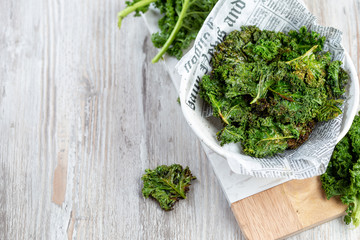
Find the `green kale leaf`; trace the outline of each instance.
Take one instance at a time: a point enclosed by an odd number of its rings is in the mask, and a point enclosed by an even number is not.
[[[352,222],[355,227],[360,226],[360,164],[359,151],[360,147],[359,143],[360,139],[360,116],[355,116],[352,126],[346,136],[336,145],[327,169],[325,173],[321,175],[322,186],[328,199],[335,196],[340,196],[341,201],[348,206],[344,220],[346,224],[350,224]]]
[[[247,139],[243,143],[243,150],[246,154],[257,157],[261,158],[269,155],[273,155],[274,152],[281,152],[287,149],[288,145],[287,140],[290,139],[295,138],[299,133],[292,134],[294,130],[296,133],[296,129],[293,129],[293,131],[289,130],[289,126],[283,125],[273,121],[272,117],[267,117],[265,118],[259,118],[258,121],[253,124],[249,128],[247,132]]]
[[[335,97],[339,97],[340,96],[345,92],[344,86],[346,85],[348,77],[348,75],[341,67],[341,62],[339,61],[332,61],[328,67],[328,79],[330,86],[335,86],[332,88],[332,92]]]
[[[143,182],[144,186],[143,185],[142,193],[145,198],[151,197],[159,202],[161,208],[167,211],[172,210],[175,203],[180,199],[186,199],[186,194],[189,190],[190,182],[196,179],[192,174],[188,167],[184,168],[178,164],[174,164],[169,166],[163,165],[159,166],[153,170],[147,169],[146,168],[145,173],[142,177]]]
[[[153,34],[152,35],[151,39],[155,47],[161,48],[158,54],[153,58],[152,62],[154,63],[160,60],[165,53],[166,53],[179,59],[183,56],[183,50],[187,49],[195,38],[202,25],[212,9],[218,0],[133,0],[132,2],[128,1],[125,3],[129,6],[119,13],[118,14],[118,26],[121,27],[122,20],[131,12],[135,12],[135,16],[140,16],[140,12],[144,13],[148,11],[149,5],[153,3],[156,8],[158,8],[163,16],[158,22],[158,24],[160,31]]]

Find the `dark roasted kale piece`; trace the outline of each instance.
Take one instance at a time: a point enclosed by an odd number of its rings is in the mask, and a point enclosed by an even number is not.
[[[200,84],[200,96],[213,107],[213,116],[221,118],[225,127],[216,134],[221,145],[233,142],[241,142],[244,152],[250,156],[261,157],[271,156],[289,148],[294,149],[306,141],[317,122],[331,120],[343,112],[339,107],[342,103],[341,97],[345,92],[348,75],[341,67],[341,61],[331,61],[330,53],[321,52],[326,39],[315,32],[308,32],[304,26],[298,31],[291,31],[287,34],[273,31],[261,30],[254,26],[243,26],[240,31],[232,31],[217,47],[211,62],[213,68],[211,74],[204,76]]]
[[[159,166],[153,170],[147,169],[144,171],[146,172],[142,177],[143,182],[143,186],[142,193],[145,198],[151,197],[159,202],[161,208],[167,211],[172,210],[175,203],[180,199],[186,199],[186,194],[189,190],[190,182],[196,178],[191,172],[188,167],[184,168],[178,164],[174,164],[169,166],[163,165]]]
[[[335,196],[340,196],[341,201],[349,207],[346,209],[347,214],[344,219],[345,223],[350,225],[351,221],[356,228],[360,225],[360,116],[355,116],[352,126],[347,134],[336,146],[326,171],[321,177],[322,185],[328,199]]]

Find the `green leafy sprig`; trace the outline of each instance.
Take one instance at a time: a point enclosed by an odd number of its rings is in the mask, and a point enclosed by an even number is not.
[[[186,194],[189,190],[190,182],[196,179],[192,174],[188,167],[184,168],[178,164],[174,164],[170,166],[163,165],[159,166],[153,170],[147,169],[144,171],[146,172],[142,177],[144,185],[142,191],[143,196],[146,198],[151,197],[159,202],[161,208],[167,211],[172,210],[175,203],[180,199],[186,199]]]
[[[140,16],[140,12],[144,13],[149,10],[149,5],[153,3],[156,8],[158,8],[163,16],[158,22],[160,30],[159,32],[152,34],[151,39],[155,47],[162,49],[159,52],[152,60],[153,63],[158,62],[162,57],[166,53],[179,59],[183,56],[183,51],[189,47],[191,42],[195,39],[198,32],[212,9],[218,0],[133,0],[132,2],[128,1],[125,3],[129,6],[119,13],[118,14],[118,26],[121,27],[122,21],[126,16],[135,11],[135,16]]]
[[[349,131],[346,135],[336,146],[326,171],[321,177],[322,185],[328,199],[335,196],[340,196],[341,201],[348,206],[346,212],[347,214],[344,218],[345,223],[350,225],[351,221],[356,228],[360,225],[360,116],[356,116]]]

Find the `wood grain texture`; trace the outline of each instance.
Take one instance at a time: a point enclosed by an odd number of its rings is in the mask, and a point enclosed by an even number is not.
[[[302,180],[296,180],[290,181],[249,197],[231,204],[232,211],[242,231],[246,238],[251,240],[260,239],[266,240],[277,239],[282,239],[314,227],[344,215],[347,206],[341,203],[340,199],[334,198],[327,200],[324,192],[321,187],[321,182],[319,177]]]
[[[0,239],[207,239],[239,240],[244,239],[199,142],[186,123],[176,100],[177,96],[170,79],[162,64],[151,64],[150,60],[156,53],[142,19],[129,16],[125,19],[121,30],[117,29],[116,13],[125,7],[124,1],[72,0],[57,1],[37,0],[3,0],[0,5],[0,129],[2,136],[0,140]],[[180,201],[173,212],[165,213],[154,202],[141,197],[141,176],[145,169],[175,162],[189,166],[199,179],[193,184],[188,200]],[[310,10],[319,17],[320,23],[340,28],[344,33],[344,45],[360,71],[360,27],[359,22],[360,0],[337,1],[333,0],[306,0]],[[350,230],[340,218],[295,236],[288,239],[360,239],[360,229]]]

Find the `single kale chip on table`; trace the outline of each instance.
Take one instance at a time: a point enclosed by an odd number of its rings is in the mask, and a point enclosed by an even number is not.
[[[143,186],[142,193],[145,198],[151,197],[159,203],[161,208],[167,211],[172,210],[174,205],[178,200],[182,199],[186,199],[186,194],[189,190],[190,182],[196,179],[192,174],[188,167],[184,168],[178,164],[173,164],[169,166],[162,165],[152,170],[146,168],[145,173],[142,177],[143,182]]]
[[[218,45],[211,61],[212,67],[211,73],[203,77],[200,86],[200,96],[212,106],[214,116],[220,118],[224,127],[216,134],[221,145],[240,142],[245,154],[256,157],[267,157],[282,152],[287,149],[295,149],[306,141],[317,122],[332,120],[342,113],[340,107],[343,102],[342,96],[349,77],[345,70],[341,68],[342,61],[331,61],[331,53],[322,51],[326,39],[315,32],[309,32],[304,26],[298,31],[291,31],[287,34],[280,32],[261,30],[255,26],[243,26],[240,31],[233,31]]]

